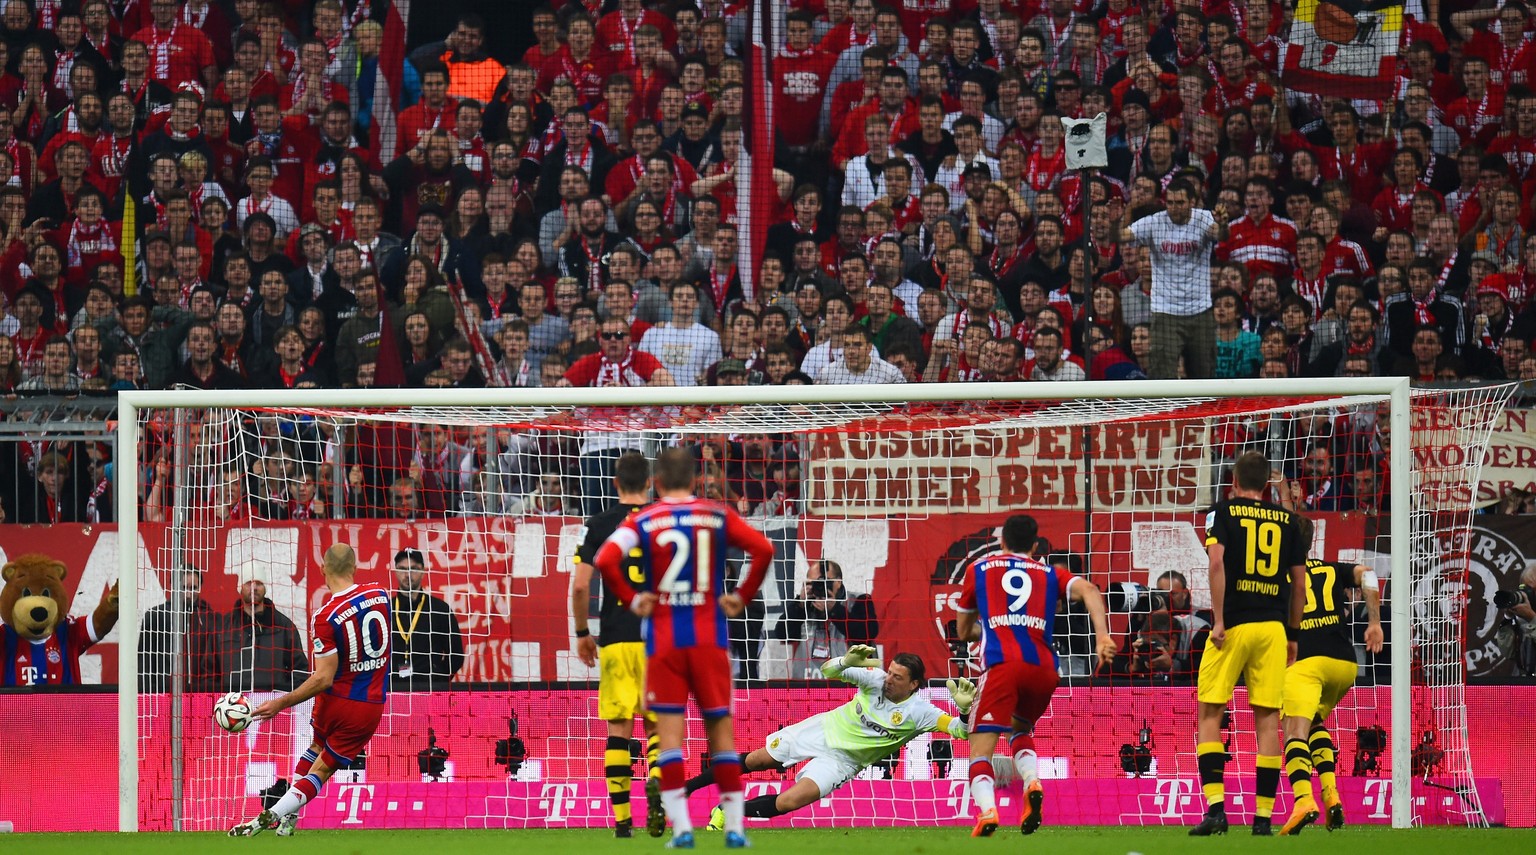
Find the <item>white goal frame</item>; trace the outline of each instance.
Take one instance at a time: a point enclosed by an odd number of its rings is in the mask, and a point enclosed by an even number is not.
[[[121,462],[137,453],[142,409],[418,407],[632,407],[774,404],[1111,399],[1251,398],[1310,396],[1386,396],[1390,406],[1390,468],[1393,473],[1412,471],[1411,385],[1407,377],[1243,380],[1167,380],[984,384],[954,383],[850,386],[412,389],[355,389],[122,391],[118,396],[115,507],[119,509],[119,579],[135,581],[120,586],[118,679],[119,829],[124,832],[137,831],[139,802],[138,717],[138,579],[139,467]],[[1391,597],[1391,826],[1397,829],[1412,825],[1412,704],[1411,700],[1412,604],[1409,548],[1394,548],[1390,557],[1392,580],[1403,587]],[[1390,532],[1393,544],[1411,543],[1411,513],[1393,513]],[[1411,478],[1393,477],[1390,486],[1392,508],[1410,508]]]

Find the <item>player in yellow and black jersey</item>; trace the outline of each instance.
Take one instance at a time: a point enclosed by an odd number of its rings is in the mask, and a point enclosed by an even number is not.
[[[660,800],[658,750],[654,715],[646,710],[644,701],[646,658],[640,620],[614,593],[604,588],[600,613],[600,644],[592,637],[588,624],[594,555],[621,523],[648,503],[649,463],[641,453],[631,451],[617,458],[615,480],[620,502],[587,520],[583,541],[574,558],[576,565],[571,592],[577,654],[588,667],[600,664],[599,693],[599,716],[609,723],[604,755],[605,775],[615,818],[616,837],[631,837],[633,824],[630,800],[632,777],[630,742],[635,716],[641,715],[647,739],[647,832],[656,837],[664,833],[665,819]],[[632,556],[625,568],[636,587],[646,582],[638,556]]]
[[[1221,739],[1221,719],[1240,677],[1245,683],[1255,718],[1257,748],[1254,835],[1271,835],[1271,816],[1281,768],[1279,725],[1285,669],[1295,654],[1294,644],[1304,602],[1303,577],[1307,545],[1302,538],[1297,514],[1261,499],[1271,475],[1269,461],[1259,452],[1247,452],[1233,466],[1232,498],[1216,505],[1207,516],[1207,543],[1214,622],[1199,670],[1197,695],[1200,705],[1197,752],[1201,781],[1208,804],[1207,815],[1190,832],[1193,837],[1227,832],[1224,783],[1225,747]]]
[[[1311,776],[1314,766],[1321,780],[1323,804],[1328,813],[1327,827],[1331,830],[1344,826],[1344,812],[1335,785],[1335,747],[1324,721],[1354,684],[1358,668],[1350,630],[1347,591],[1362,590],[1369,620],[1364,636],[1366,649],[1375,654],[1382,649],[1383,633],[1380,621],[1380,589],[1375,573],[1363,565],[1339,565],[1310,558],[1306,563],[1306,592],[1295,662],[1287,669],[1283,692],[1284,728],[1286,739],[1285,765],[1295,798],[1294,810],[1281,832],[1293,835],[1321,816],[1312,791]],[[1306,543],[1311,541],[1312,523],[1303,518],[1301,528]]]

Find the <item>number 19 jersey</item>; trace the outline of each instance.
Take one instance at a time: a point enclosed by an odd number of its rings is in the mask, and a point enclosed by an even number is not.
[[[1077,577],[1071,576],[1063,583],[1052,566],[1027,555],[1000,552],[984,558],[974,564],[961,593],[958,611],[977,613],[982,633],[982,661],[987,668],[1006,662],[1021,662],[1055,668],[1057,662],[1052,636],[1058,602]]]
[[[334,680],[326,694],[359,702],[383,704],[387,697],[391,639],[389,594],[376,584],[355,585],[334,594],[314,615],[312,627],[313,659],[334,655],[338,657]]]
[[[1290,568],[1305,565],[1308,544],[1302,543],[1299,524],[1294,513],[1272,503],[1250,498],[1236,498],[1217,504],[1206,517],[1207,545],[1222,543],[1225,577],[1224,624],[1229,629],[1240,624],[1288,620],[1290,605]]]
[[[609,540],[629,555],[634,548],[640,551],[639,563],[647,578],[636,590],[654,592],[658,598],[654,611],[643,623],[647,654],[653,657],[673,649],[710,648],[729,650],[728,619],[717,601],[728,589],[726,554],[729,547],[747,548],[749,552],[772,549],[764,536],[728,507],[706,499],[663,499],[628,517]],[[736,587],[743,599],[750,600],[764,575],[756,569]]]

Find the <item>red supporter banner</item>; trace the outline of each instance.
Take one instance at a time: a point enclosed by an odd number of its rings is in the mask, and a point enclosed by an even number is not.
[[[359,556],[359,579],[394,588],[390,572],[395,552],[408,547],[422,550],[429,568],[426,585],[460,615],[468,654],[457,682],[528,682],[596,679],[596,672],[581,665],[572,652],[568,596],[571,561],[581,533],[581,520],[573,517],[487,517],[424,522],[362,520],[259,524],[198,530],[194,546],[183,546],[180,560],[204,571],[203,598],[220,614],[233,611],[242,580],[260,578],[275,607],[294,622],[307,646],[310,616],[327,598],[320,571],[325,550],[337,541],[352,544]],[[829,557],[842,564],[849,589],[873,595],[880,624],[878,641],[887,649],[915,652],[934,664],[950,659],[941,626],[953,618],[952,600],[959,590],[965,557],[993,542],[1006,513],[907,518],[834,520],[806,518],[799,523],[798,548],[806,562]],[[1043,535],[1060,549],[1094,556],[1089,572],[1098,583],[1133,581],[1149,584],[1166,569],[1186,573],[1199,603],[1204,597],[1204,555],[1193,514],[1172,515],[1125,530],[1124,515],[1060,510],[1036,511]],[[8,558],[39,549],[40,545],[70,568],[71,615],[89,615],[118,576],[116,526],[61,525],[50,527],[0,526],[0,552]],[[165,602],[170,569],[176,559],[171,526],[140,524],[139,613]],[[1326,555],[1360,548],[1365,541],[1365,519],[1352,513],[1319,519],[1320,544]],[[116,631],[81,659],[86,683],[116,682]],[[781,580],[801,562],[781,553]]]

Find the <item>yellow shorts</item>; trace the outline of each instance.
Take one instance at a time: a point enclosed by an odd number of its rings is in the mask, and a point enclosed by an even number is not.
[[[646,655],[644,642],[623,642],[602,646],[599,651],[600,674],[598,710],[600,718],[606,721],[631,720],[638,714],[644,714],[648,719],[653,716],[645,709],[644,690],[646,675]]]
[[[1287,642],[1283,623],[1276,621],[1236,625],[1226,629],[1224,644],[1218,649],[1208,641],[1199,670],[1197,698],[1201,703],[1228,704],[1240,677],[1247,686],[1250,706],[1277,710],[1282,707],[1287,655]]]
[[[1284,682],[1283,716],[1287,718],[1298,717],[1310,720],[1315,717],[1326,718],[1354,684],[1358,669],[1357,662],[1322,656],[1314,656],[1297,662],[1287,669]]]

